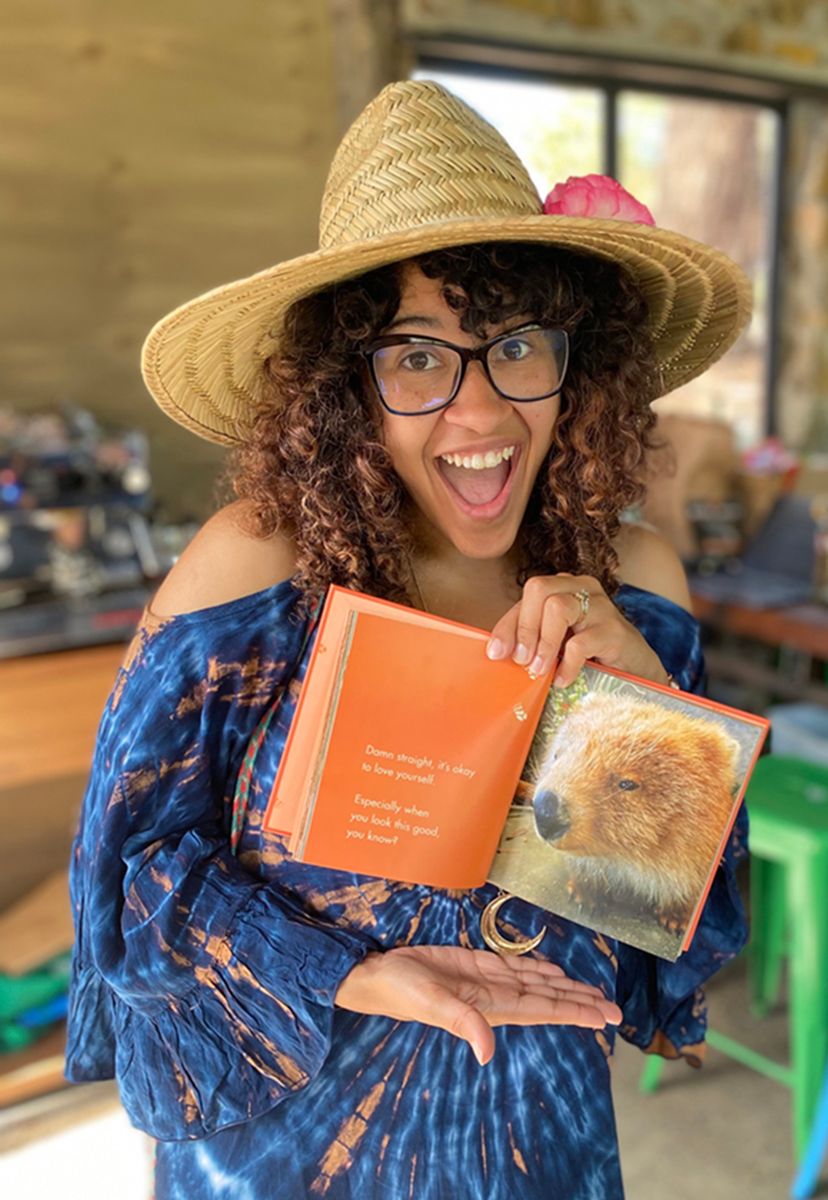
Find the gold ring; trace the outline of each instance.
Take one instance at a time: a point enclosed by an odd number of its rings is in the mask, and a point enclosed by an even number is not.
[[[574,595],[580,602],[581,608],[581,615],[580,620],[585,620],[588,616],[590,605],[590,595],[584,588],[575,592]]]
[[[506,938],[498,931],[496,923],[498,911],[506,901],[515,897],[508,893],[502,893],[497,897],[488,903],[481,914],[480,921],[481,934],[487,946],[492,950],[501,954],[522,955],[536,948],[542,942],[547,930],[546,926],[533,938],[520,942],[512,941]]]

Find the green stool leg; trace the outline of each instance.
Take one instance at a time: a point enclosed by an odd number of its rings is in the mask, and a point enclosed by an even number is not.
[[[639,1079],[639,1091],[643,1093],[651,1093],[656,1090],[660,1081],[663,1070],[665,1060],[659,1056],[654,1055],[648,1055]]]
[[[756,874],[752,882],[755,949],[750,969],[752,998],[760,1007],[769,1005],[776,997],[786,934],[789,979],[788,1000],[791,1059],[786,1067],[710,1030],[708,1040],[727,1054],[791,1088],[793,1139],[797,1160],[802,1157],[818,1105],[821,1080],[828,1061],[828,772],[823,767],[795,758],[768,756],[757,763],[748,796],[751,820],[751,843]],[[660,1068],[652,1066],[641,1083],[651,1092],[656,1085]]]
[[[748,968],[751,1006],[755,1016],[764,1017],[778,999],[782,972],[782,964],[786,949],[785,866],[754,855],[751,859],[750,878],[751,931],[748,952]]]
[[[825,973],[828,960],[828,855],[804,855],[788,872],[790,912],[795,915],[791,923],[790,986],[792,1057],[794,1076],[794,1142],[797,1158],[803,1154],[818,1102],[820,1087],[828,1055],[828,980]]]

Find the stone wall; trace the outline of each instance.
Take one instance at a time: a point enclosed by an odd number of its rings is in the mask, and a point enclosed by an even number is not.
[[[403,0],[403,24],[410,33],[451,33],[503,40],[509,43],[655,59],[767,75],[825,86],[828,73],[828,4],[820,0],[652,0]]]

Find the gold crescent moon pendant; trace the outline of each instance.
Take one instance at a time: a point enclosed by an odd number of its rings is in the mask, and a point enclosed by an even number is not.
[[[487,946],[492,950],[502,954],[523,955],[536,948],[542,942],[547,930],[546,926],[533,938],[518,942],[507,939],[498,931],[496,923],[499,910],[506,902],[514,897],[508,893],[503,893],[488,903],[481,914],[480,921],[481,934]]]

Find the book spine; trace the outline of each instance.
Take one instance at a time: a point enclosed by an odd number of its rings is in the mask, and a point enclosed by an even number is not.
[[[290,848],[296,857],[301,859],[304,853],[315,810],[318,795],[326,763],[346,668],[356,628],[357,612],[349,612],[340,648],[335,678],[309,785],[301,807],[301,822],[295,841],[292,840]]]

